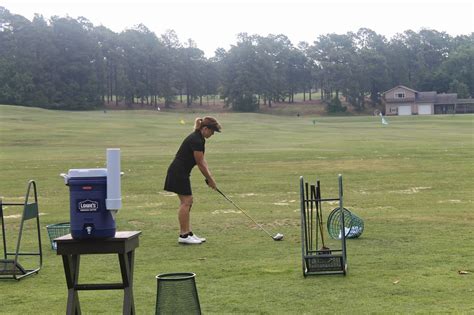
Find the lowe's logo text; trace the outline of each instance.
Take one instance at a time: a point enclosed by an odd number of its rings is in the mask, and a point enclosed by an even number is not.
[[[78,210],[81,212],[93,212],[98,211],[99,207],[99,202],[91,200],[85,200],[78,203]]]

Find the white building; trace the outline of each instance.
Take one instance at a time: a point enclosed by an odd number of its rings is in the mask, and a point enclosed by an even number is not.
[[[466,113],[474,113],[474,99],[458,99],[456,93],[445,93],[439,94],[435,91],[423,92],[419,92],[402,85],[400,85],[387,91],[382,94],[385,105],[385,115],[420,115],[443,114]]]

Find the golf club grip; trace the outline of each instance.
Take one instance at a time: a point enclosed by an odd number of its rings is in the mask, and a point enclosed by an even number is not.
[[[206,177],[205,181],[207,185],[209,185],[209,181]],[[219,190],[217,188],[216,186],[216,190]]]
[[[205,181],[208,186],[209,186],[209,181],[206,177]],[[218,191],[217,187],[216,188]]]

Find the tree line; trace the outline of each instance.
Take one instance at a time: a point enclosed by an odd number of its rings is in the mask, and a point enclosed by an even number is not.
[[[283,101],[292,102],[296,93],[303,93],[304,100],[311,100],[313,91],[318,90],[329,111],[342,111],[341,96],[357,110],[380,104],[382,92],[400,84],[419,90],[457,93],[460,98],[472,97],[474,93],[474,33],[453,37],[443,32],[427,29],[416,32],[409,30],[397,34],[389,39],[367,28],[344,34],[328,34],[319,36],[311,43],[301,42],[296,46],[284,35],[261,36],[244,33],[238,34],[236,42],[228,51],[219,47],[211,58],[207,58],[192,40],[182,43],[174,31],[170,29],[159,36],[141,24],[116,34],[105,26],[95,26],[84,17],[75,18],[54,16],[47,20],[37,13],[31,21],[0,6],[0,103],[60,109],[94,109],[106,103],[145,104],[152,106],[163,102],[167,108],[176,101],[177,96],[184,97],[187,105],[201,101],[204,95],[218,95],[233,109],[239,111],[256,111],[260,105],[271,106],[273,102]]]

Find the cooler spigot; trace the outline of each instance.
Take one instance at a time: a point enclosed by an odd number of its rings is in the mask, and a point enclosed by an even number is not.
[[[90,235],[91,235],[92,230],[92,226],[87,226],[86,229],[87,234]]]

